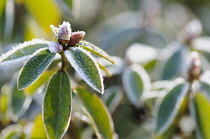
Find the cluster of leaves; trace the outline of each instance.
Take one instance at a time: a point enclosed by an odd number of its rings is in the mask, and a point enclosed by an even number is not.
[[[196,132],[197,138],[209,138],[209,134],[208,130],[210,125],[208,122],[203,122],[208,119],[207,116],[209,112],[208,108],[210,103],[209,96],[209,91],[210,84],[208,72],[209,66],[209,62],[208,58],[209,52],[209,37],[200,37],[201,31],[201,23],[197,20],[193,20],[188,23],[180,34],[181,38],[180,41],[173,42],[167,47],[162,50],[161,51],[150,46],[139,44],[134,44],[128,48],[126,52],[125,65],[122,69],[122,83],[126,96],[130,102],[141,115],[144,115],[144,112],[140,112],[142,110],[146,110],[146,117],[142,118],[146,120],[141,125],[134,128],[135,124],[133,124],[133,130],[129,131],[126,134],[120,133],[128,138],[136,138],[141,135],[145,138],[158,138],[162,139],[167,138],[172,138],[172,136],[189,137],[194,137]],[[148,123],[153,123],[152,126],[148,126]],[[158,74],[154,74],[159,72],[158,76],[151,76]],[[115,126],[119,126],[117,120]],[[144,130],[140,133],[136,132],[140,130]],[[153,121],[150,120],[152,116]],[[119,114],[122,114],[122,110]],[[117,129],[121,127],[116,127]]]
[[[76,53],[85,51],[84,55],[81,53],[83,60],[78,60],[76,55],[66,52],[73,57],[64,56],[60,50],[65,51],[70,45],[65,44],[61,47],[54,47],[50,41],[36,40],[20,45],[28,45],[29,43],[40,42],[45,43],[43,47],[39,43],[40,48],[38,48],[32,53],[13,62],[18,62],[29,59],[39,53],[38,49],[46,49],[48,44],[50,47],[49,55],[56,55],[52,62],[39,78],[28,87],[22,90],[17,89],[17,73],[10,83],[7,83],[1,87],[0,102],[0,138],[12,137],[23,138],[47,138],[45,131],[41,113],[45,92],[53,91],[53,105],[60,106],[65,105],[56,102],[58,86],[67,92],[70,88],[74,89],[71,98],[72,109],[63,109],[67,114],[71,110],[71,123],[66,131],[64,138],[94,138],[94,133],[99,138],[111,138],[114,123],[116,132],[120,138],[125,139],[154,138],[196,138],[209,138],[209,80],[209,74],[210,64],[209,53],[210,37],[200,37],[201,27],[200,23],[196,20],[190,23],[179,33],[185,24],[196,17],[201,21],[204,29],[203,33],[208,35],[209,31],[209,5],[207,0],[201,2],[195,1],[184,1],[178,3],[171,1],[136,0],[132,1],[128,0],[112,1],[91,1],[81,0],[81,11],[75,12],[71,10],[77,7],[72,7],[79,0],[63,0],[59,1],[47,0],[36,0],[36,5],[33,1],[15,0],[9,10],[5,10],[5,17],[2,6],[11,4],[11,1],[2,0],[0,4],[0,32],[4,32],[4,38],[0,33],[0,39],[2,44],[6,42],[21,40],[24,36],[19,34],[25,34],[24,40],[30,40],[38,37],[51,38],[49,24],[56,25],[61,22],[62,17],[71,21],[75,28],[82,28],[88,31],[87,38],[105,50],[110,54],[120,56],[111,58],[117,63],[113,65],[108,61],[101,58],[94,58],[95,63],[104,77],[105,89],[104,94],[100,96],[100,94],[94,95],[85,89],[89,86],[82,81],[78,74],[74,72],[73,67],[78,70],[81,66],[76,67],[77,63],[88,69],[86,55],[90,56],[89,52],[104,55],[91,44],[85,41],[81,41],[76,44]],[[87,76],[90,72],[86,71],[86,74],[79,72],[83,78],[94,89],[88,88],[93,93],[95,89],[102,93],[103,86],[100,86],[101,80],[96,81],[97,75],[93,77],[95,82]],[[66,86],[70,83],[64,82],[61,86],[57,80],[62,80],[67,76],[71,78],[70,87]],[[69,19],[69,11],[76,13],[77,15],[81,12],[81,16],[76,19],[72,18]],[[11,70],[15,64],[10,64],[8,60],[9,69],[4,65],[1,67]],[[65,125],[60,128],[63,131],[69,125]],[[53,28],[57,37],[58,32],[57,28]],[[67,62],[62,61],[63,58],[71,61]],[[15,9],[15,7],[26,10],[24,11]],[[54,123],[56,121],[49,118],[50,122]],[[63,45],[63,41],[55,40]],[[86,87],[78,87],[77,83]],[[48,128],[48,130],[51,135],[53,131]],[[178,41],[170,42],[176,39],[178,35]],[[197,15],[192,13],[195,9]],[[88,126],[93,124],[93,129]],[[47,84],[53,87],[47,88]],[[61,57],[54,52],[60,53]],[[12,31],[14,39],[11,38]],[[194,9],[188,9],[190,7],[194,7]],[[18,24],[14,27],[14,22]],[[182,15],[182,18],[176,19]],[[46,108],[49,108],[49,102]],[[57,113],[61,110],[55,110]],[[63,115],[65,118],[69,115]],[[46,115],[50,116],[51,112]],[[31,72],[27,73],[31,76]],[[79,105],[81,102],[83,106]]]
[[[52,28],[55,33],[58,42],[54,42],[37,39],[20,44],[7,53],[2,55],[0,59],[2,65],[12,64],[26,60],[28,60],[21,70],[18,76],[17,83],[14,83],[12,99],[11,104],[12,102],[13,113],[18,116],[18,114],[24,105],[28,106],[32,99],[28,99],[24,93],[33,94],[40,86],[47,84],[46,79],[49,80],[49,84],[47,85],[43,105],[43,110],[42,115],[46,131],[48,138],[57,139],[62,138],[68,127],[70,122],[72,105],[72,89],[70,85],[70,81],[69,76],[66,71],[66,61],[67,59],[72,66],[81,76],[86,83],[95,90],[103,94],[104,92],[103,80],[99,69],[99,65],[90,54],[90,52],[104,58],[113,63],[115,63],[108,54],[96,46],[86,41],[82,40],[84,36],[84,32],[71,32],[70,24],[67,22],[63,22],[59,29],[52,26]],[[98,138],[113,138],[114,132],[112,121],[106,108],[97,95],[92,94],[83,87],[80,86],[74,89],[77,95],[84,107],[85,111],[93,124],[94,130]],[[47,70],[52,63],[56,56],[56,54],[60,54],[62,64],[60,69]],[[36,138],[36,134],[32,132],[32,138]],[[37,120],[38,124],[40,124],[40,119],[38,115]],[[22,103],[15,106],[18,102]],[[101,64],[100,67],[104,67]]]

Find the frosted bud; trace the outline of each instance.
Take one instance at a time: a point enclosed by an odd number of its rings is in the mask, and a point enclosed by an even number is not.
[[[49,49],[51,53],[58,53],[62,51],[63,50],[63,46],[61,45],[57,42],[50,42],[49,45]]]
[[[84,38],[85,34],[85,32],[83,31],[79,31],[77,32],[73,32],[70,38],[69,45],[75,45],[76,44]]]
[[[70,39],[71,34],[71,30],[70,23],[69,22],[65,22],[65,20],[61,26],[60,24],[60,28],[58,30],[57,35],[56,35],[59,42],[59,43],[64,44],[68,44],[68,43]]]
[[[189,44],[193,40],[200,36],[202,32],[202,26],[199,20],[195,19],[196,20],[193,20],[186,25],[182,33],[182,37],[183,41],[184,41]]]
[[[188,69],[189,80],[192,80],[199,79],[201,72],[201,63],[199,55],[197,52],[193,52],[190,54],[189,71]]]

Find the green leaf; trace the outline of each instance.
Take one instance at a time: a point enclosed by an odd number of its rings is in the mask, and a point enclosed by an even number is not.
[[[105,92],[101,97],[101,98],[104,102],[111,113],[113,113],[122,100],[123,98],[123,91],[121,87],[119,86],[112,86],[108,88],[107,88]]]
[[[25,42],[15,47],[11,50],[4,54],[2,54],[2,56],[0,58],[1,65],[3,64],[7,64],[20,62],[30,58],[34,53],[35,52],[40,49],[43,48],[47,48],[49,43],[49,41],[47,41],[40,39],[34,39],[31,41]]]
[[[18,90],[17,87],[17,82],[15,79],[15,81],[11,83],[11,91],[10,89],[11,98],[10,103],[13,116],[13,119],[16,119],[23,115],[27,110],[29,107],[32,100],[31,97],[25,95],[24,91],[22,90]]]
[[[1,0],[0,7],[0,19],[5,8],[5,4],[6,6],[5,2],[6,4],[6,0]]]
[[[161,134],[165,131],[166,131],[169,126],[171,125],[178,114],[179,110],[180,109],[182,104],[184,100],[184,98],[187,94],[189,88],[189,84],[187,82],[186,84],[182,83],[179,83],[176,85],[170,90],[169,91],[164,98],[163,98],[159,107],[156,119],[157,123],[156,122],[156,127],[155,131],[156,135],[160,135]]]
[[[113,139],[114,130],[113,123],[113,122],[109,113],[107,109],[104,104],[97,95],[93,94],[92,94],[82,87],[78,87],[76,90],[79,97],[84,107],[85,111],[89,117],[91,121],[93,128],[96,134],[99,139]]]
[[[125,90],[125,92],[128,98],[133,105],[137,107],[140,107],[141,97],[145,90],[148,90],[150,87],[150,81],[149,77],[144,69],[140,66],[136,64],[135,64],[128,67],[127,66],[123,72],[122,78],[123,86]]]
[[[32,131],[30,137],[32,139],[46,139],[47,137],[44,127],[44,124],[42,119],[42,115],[40,113],[35,119],[33,123],[33,126]]]
[[[89,51],[92,52],[92,53],[104,58],[114,64],[115,63],[109,55],[104,51],[100,48],[89,42],[83,40],[81,41],[80,42],[76,44],[76,46],[80,46],[80,47],[84,48],[84,49]]]
[[[43,85],[47,84],[50,78],[56,71],[54,70],[49,70],[51,71],[47,71],[42,74],[35,82],[24,90],[25,93],[31,95],[32,95]]]
[[[186,58],[185,60],[187,49],[187,47],[182,44],[178,43],[174,43],[172,44],[162,52],[161,59],[160,57],[161,61],[159,62],[163,65],[157,65],[160,67],[164,67],[161,69],[162,73],[161,77],[164,81],[165,80],[171,79],[177,76],[181,73],[182,67],[185,63]]]
[[[38,52],[38,53],[27,62],[21,70],[20,73],[18,80],[18,87],[20,90],[25,88],[32,84],[33,82],[37,80],[42,73],[47,69],[53,60],[55,56],[55,53],[51,53],[48,49],[45,49]]]
[[[69,78],[66,72],[62,71],[58,71],[52,78],[47,88],[47,89],[44,100],[43,111],[43,116],[45,127],[47,134],[50,139],[58,139],[62,138],[68,127],[70,122],[71,108],[71,99],[72,99],[71,95],[72,95]]]
[[[48,0],[37,0],[35,1],[31,0],[27,0],[25,1],[26,9],[30,14],[38,23],[44,31],[48,33],[51,32],[49,25],[53,24],[54,25],[58,25],[60,23],[61,19],[61,14],[60,9],[57,4],[56,1]]]
[[[98,64],[99,68],[105,72],[108,78],[109,77],[110,78],[112,76],[107,69],[107,68],[99,63]]]
[[[192,114],[194,119],[195,119],[196,125],[196,132],[197,138],[209,139],[210,137],[210,131],[209,133],[210,125],[210,104],[208,100],[205,96],[200,93],[198,93],[192,98],[190,107],[191,113]]]
[[[80,75],[89,86],[90,86],[95,90],[103,94],[104,90],[103,85],[103,79],[100,73],[98,65],[95,61],[90,54],[89,54],[84,50],[82,48],[76,47],[69,48],[71,49],[65,51],[65,55],[72,66]]]

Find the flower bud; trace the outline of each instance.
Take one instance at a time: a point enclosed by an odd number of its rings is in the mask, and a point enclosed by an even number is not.
[[[63,25],[59,25],[59,28],[57,28],[52,25],[50,26],[54,33],[55,33],[58,40],[60,44],[68,44],[68,43],[70,39],[71,33],[71,29],[70,24],[69,22],[65,22],[65,21],[61,24]]]
[[[50,42],[49,45],[49,49],[51,53],[58,53],[62,51],[63,50],[63,46],[61,45],[57,42]]]
[[[197,52],[192,52],[190,56],[190,63],[188,72],[189,80],[192,80],[199,79],[201,72],[201,63],[200,58]]]
[[[195,19],[196,20],[193,20],[186,25],[181,35],[183,41],[187,43],[188,44],[189,44],[195,39],[200,36],[200,35],[202,31],[202,27],[200,21]]]
[[[84,38],[85,34],[85,32],[83,31],[79,31],[77,32],[73,32],[70,38],[69,45],[72,46],[70,45],[75,45],[76,44]]]

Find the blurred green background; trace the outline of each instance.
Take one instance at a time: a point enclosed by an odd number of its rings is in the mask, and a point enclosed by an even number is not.
[[[181,42],[181,33],[187,23],[194,19],[199,19],[203,29],[201,36],[210,36],[210,0],[118,0],[0,0],[0,53],[4,53],[19,43],[37,38],[44,38],[47,40],[54,40],[50,25],[58,26],[64,21],[70,22],[74,32],[78,30],[87,32],[84,40],[90,41],[101,48],[111,55],[116,56],[117,65],[109,70],[114,75],[110,78],[105,77],[104,83],[106,91],[104,97],[102,94],[101,99],[106,100],[113,118],[116,132],[120,138],[131,139],[137,139],[141,136],[143,138],[150,138],[150,129],[155,128],[152,123],[154,104],[153,100],[151,100],[143,106],[137,108],[130,103],[124,94],[121,78],[122,71],[126,62],[137,63],[144,67],[149,74],[152,82],[164,79],[171,80],[180,75],[160,77],[159,66],[155,66],[156,63],[163,50],[165,50],[166,46],[172,42],[177,40]],[[40,107],[39,97],[43,97],[42,95],[34,96],[29,110],[27,110],[20,116],[15,117],[6,116],[6,121],[3,115],[8,111],[4,107],[7,103],[3,98],[4,92],[9,85],[6,83],[10,82],[17,70],[19,70],[22,64],[18,63],[19,64],[3,67],[0,66],[0,84],[1,88],[0,111],[1,115],[0,124],[0,131],[9,125],[15,123],[26,126],[27,120],[33,121],[34,117],[30,119],[28,115],[34,112],[33,107],[39,107],[35,115],[40,112]],[[75,134],[81,132],[80,137],[88,135],[90,129],[84,126],[75,125],[78,129]],[[115,98],[115,104],[111,107],[107,98],[111,99],[110,96],[106,96],[106,92],[118,92]],[[209,70],[209,57],[206,55],[203,70]],[[134,44],[143,46],[138,51],[135,51]],[[191,134],[185,137],[195,138],[194,130]],[[145,46],[152,49],[144,52]],[[155,90],[162,90],[160,84]],[[24,120],[16,120],[21,118]],[[73,138],[78,135],[73,135]]]

